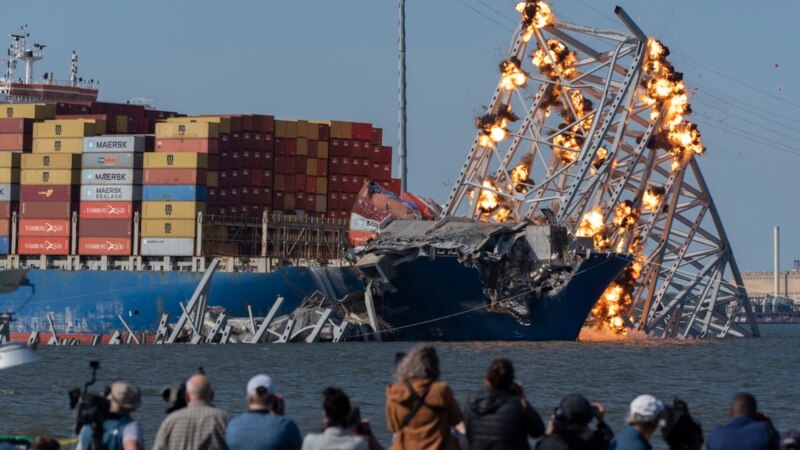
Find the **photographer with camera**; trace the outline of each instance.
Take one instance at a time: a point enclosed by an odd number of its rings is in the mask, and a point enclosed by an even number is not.
[[[138,388],[127,382],[118,381],[111,384],[106,398],[108,402],[108,409],[102,424],[102,443],[105,450],[143,450],[143,439],[140,424],[129,416],[141,405],[141,394]],[[80,430],[78,442],[76,446],[76,450],[88,450],[96,447],[93,434],[94,429],[98,424],[86,423]]]
[[[591,403],[585,398],[578,394],[571,394],[564,397],[555,410],[546,436],[537,443],[536,450],[607,450],[613,437],[613,432],[604,421],[604,407],[599,403]],[[597,419],[597,426],[594,431],[588,426],[593,419]]]
[[[485,388],[473,394],[465,411],[466,438],[471,449],[512,449],[529,450],[528,437],[537,438],[544,434],[544,424],[539,414],[529,403],[520,384],[516,383],[513,364],[510,360],[503,358],[493,361],[484,380]]]

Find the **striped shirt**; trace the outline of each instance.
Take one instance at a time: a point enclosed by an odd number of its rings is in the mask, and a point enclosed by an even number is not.
[[[228,450],[224,439],[226,426],[230,419],[230,413],[213,407],[207,403],[200,401],[194,401],[184,408],[169,414],[162,423],[157,434],[153,450]]]

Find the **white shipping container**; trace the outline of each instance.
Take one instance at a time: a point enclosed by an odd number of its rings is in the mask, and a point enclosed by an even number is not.
[[[19,184],[9,184],[0,184],[0,201],[19,201]]]
[[[80,201],[140,201],[142,196],[142,187],[131,185],[87,185],[81,187]]]
[[[141,238],[141,256],[192,256],[194,253],[195,239],[191,238]]]
[[[83,153],[109,152],[144,152],[148,141],[147,136],[141,135],[113,135],[111,136],[104,136],[88,137],[84,138]]]
[[[85,169],[81,171],[81,185],[140,185],[142,182],[142,171],[131,169]]]
[[[143,155],[138,153],[122,152],[106,152],[102,153],[84,153],[81,161],[83,169],[101,169],[105,168],[126,169],[141,169],[143,166]]]

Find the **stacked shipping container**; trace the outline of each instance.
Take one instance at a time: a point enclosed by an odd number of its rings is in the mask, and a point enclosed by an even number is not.
[[[141,209],[143,153],[153,148],[153,137],[142,135],[114,135],[85,138],[82,158],[80,207],[78,253],[82,255],[103,255],[130,256],[133,248],[132,235],[134,213]]]
[[[0,152],[0,254],[7,254],[11,251],[12,245],[10,241],[11,237],[11,227],[12,211],[16,210],[19,196],[20,154],[16,152]]]

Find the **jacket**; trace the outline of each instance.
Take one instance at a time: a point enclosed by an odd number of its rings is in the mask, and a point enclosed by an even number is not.
[[[547,435],[537,443],[536,450],[608,450],[609,444],[613,437],[613,431],[603,422],[599,422],[596,430],[592,430],[586,426],[558,426],[554,433]]]
[[[399,450],[429,449],[458,450],[458,443],[451,432],[451,428],[464,420],[462,414],[452,392],[447,383],[425,379],[412,379],[410,383],[417,395],[412,395],[405,383],[399,383],[388,386],[386,392],[386,415],[388,428],[397,435],[390,449]],[[429,390],[424,400],[424,404],[413,416],[407,426],[403,426],[403,421],[411,410],[418,395],[421,396],[425,388],[430,385]]]
[[[779,437],[777,432],[768,420],[762,421],[758,421],[745,416],[739,416],[734,418],[724,425],[716,428],[709,433],[706,444],[708,450],[718,450],[734,448],[745,450],[778,450]]]
[[[614,437],[609,447],[610,450],[652,450],[652,447],[649,443],[639,431],[633,427],[629,425],[624,430]]]
[[[538,412],[529,405],[523,409],[520,396],[513,392],[494,389],[485,389],[473,394],[465,411],[466,438],[469,444],[470,450],[499,450],[514,449],[529,450],[528,437],[538,438],[544,434],[544,424]]]

